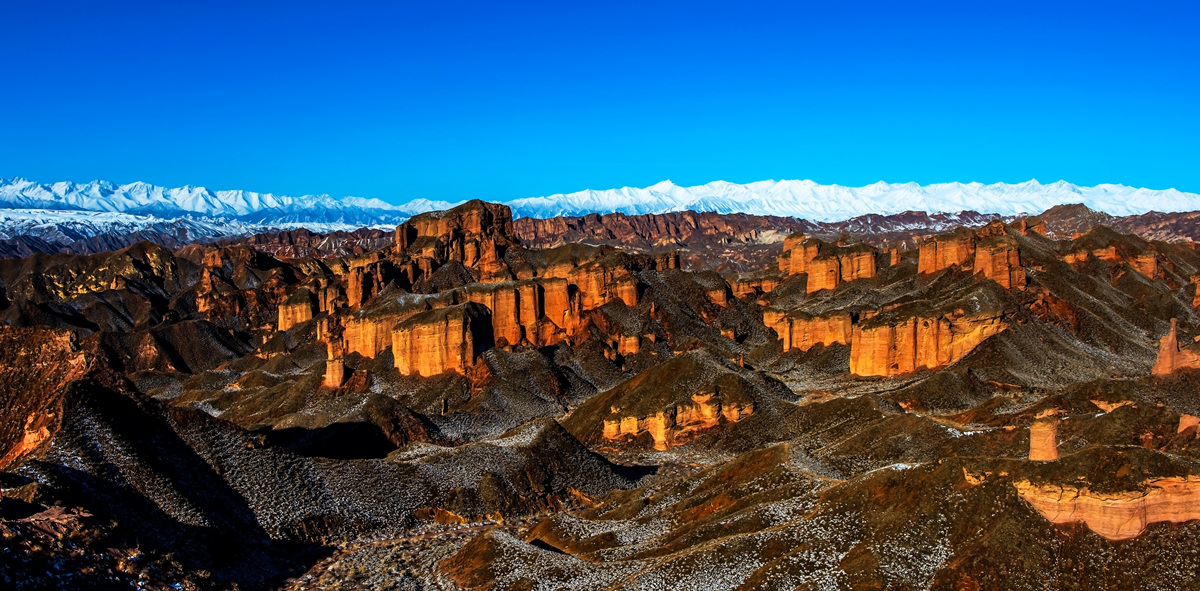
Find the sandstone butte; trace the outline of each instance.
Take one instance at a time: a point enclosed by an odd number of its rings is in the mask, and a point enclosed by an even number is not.
[[[312,292],[306,288],[299,288],[278,308],[278,331],[285,331],[299,324],[313,319],[316,301]]]
[[[1052,484],[1036,485],[1025,479],[1014,483],[1019,495],[1050,522],[1057,524],[1083,522],[1094,532],[1109,540],[1122,540],[1134,538],[1143,533],[1148,524],[1160,522],[1180,523],[1200,518],[1200,479],[1192,477],[1182,478],[1150,479],[1143,484],[1143,490],[1102,494],[1091,491],[1086,487]]]
[[[506,206],[476,200],[443,212],[433,212],[416,216],[397,227],[393,247],[397,254],[415,254],[424,270],[429,271],[437,263],[452,261],[478,271],[482,282],[499,281],[514,278],[502,261],[505,250],[515,245],[511,209]]]
[[[797,233],[786,238],[784,242],[784,252],[778,259],[779,269],[785,276],[803,274],[808,275],[807,292],[812,293],[822,290],[837,288],[841,283],[874,277],[877,273],[877,252],[868,245],[862,244],[845,246],[830,244]]]
[[[745,403],[725,402],[713,392],[702,392],[691,395],[691,404],[674,405],[651,416],[641,417],[631,415],[604,421],[602,437],[607,440],[619,440],[629,436],[635,437],[643,433],[650,434],[656,450],[662,451],[687,442],[700,432],[718,426],[721,417],[734,424],[754,412],[754,402]]]
[[[323,381],[323,386],[330,388],[340,388],[345,382],[344,346],[342,341],[332,339],[327,341],[327,355],[326,368]]]
[[[464,373],[472,366],[477,355],[493,346],[490,311],[483,304],[467,303],[417,314],[397,325],[392,334],[392,346],[395,366],[402,374],[429,377],[449,371]]]
[[[769,309],[764,312],[764,325],[775,330],[781,339],[784,351],[794,349],[805,351],[818,344],[829,346],[836,343],[845,345],[850,344],[852,328],[852,319],[849,313],[839,312],[818,316],[812,316],[799,313],[785,313]]]
[[[1006,289],[1023,289],[1026,285],[1026,274],[1022,264],[1018,245],[1002,222],[993,222],[975,231],[965,228],[961,228],[952,233],[936,236],[922,242],[918,249],[918,273],[931,274],[953,267],[969,269],[986,279],[992,279]],[[1016,229],[1016,233],[1025,234],[1033,233],[1044,234],[1044,225],[1029,226],[1027,220],[1021,220]]]
[[[1181,369],[1188,368],[1200,368],[1200,355],[1190,348],[1180,349],[1177,338],[1177,319],[1171,319],[1169,332],[1160,341],[1156,361],[1151,371],[1152,375],[1161,376],[1169,375]]]
[[[914,372],[919,369],[941,367],[958,361],[986,339],[1006,329],[1007,326],[1001,313],[983,313],[967,316],[956,312],[933,317],[913,317],[894,322],[885,322],[877,318],[854,326],[851,335],[850,372],[862,376],[891,376]]]
[[[1022,266],[1018,247],[1016,242],[1013,238],[1006,236],[997,236],[982,240],[976,245],[974,260],[972,266],[974,273],[988,279],[992,279],[1006,289],[1023,289],[1026,285],[1026,272]]]

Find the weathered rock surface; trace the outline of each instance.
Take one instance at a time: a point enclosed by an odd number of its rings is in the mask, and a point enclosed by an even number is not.
[[[417,314],[398,324],[392,331],[392,345],[396,368],[404,375],[416,374],[426,377],[437,375],[449,371],[465,374],[474,363],[477,356],[494,345],[490,311],[483,305],[468,303]]]
[[[961,359],[986,339],[1003,331],[1007,327],[1001,315],[993,314],[965,315],[951,314],[933,317],[915,317],[894,321],[873,320],[854,327],[851,337],[850,372],[862,376],[891,376],[914,372],[919,369],[943,367]]]
[[[1141,535],[1149,524],[1164,522],[1178,523],[1200,519],[1200,478],[1166,478],[1147,481],[1143,490],[1113,493],[1096,493],[1087,488],[1068,485],[1035,485],[1026,480],[1013,483],[1019,495],[1051,523],[1062,524],[1081,522],[1094,532],[1109,540],[1126,540]]]
[[[1172,317],[1169,332],[1159,342],[1157,358],[1151,371],[1153,375],[1163,376],[1172,374],[1181,369],[1188,368],[1200,368],[1200,353],[1194,351],[1190,348],[1181,348],[1178,342],[1177,333],[1178,320]]]

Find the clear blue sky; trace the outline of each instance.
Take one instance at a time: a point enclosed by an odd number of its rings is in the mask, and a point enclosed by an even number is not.
[[[1082,184],[1108,182],[1200,192],[1200,11],[1194,2],[699,2],[566,2],[547,4],[442,1],[357,3],[91,2],[7,0],[0,4],[0,73],[0,177],[21,176],[41,181],[106,179],[301,194],[357,195],[399,202],[411,199],[505,198],[653,183],[668,178],[680,184],[808,177],[821,183],[1064,180]]]

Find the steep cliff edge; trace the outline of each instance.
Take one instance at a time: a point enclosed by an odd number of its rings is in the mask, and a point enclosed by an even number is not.
[[[449,371],[465,374],[480,353],[494,346],[490,311],[483,304],[467,303],[413,315],[396,326],[392,332],[392,345],[395,367],[404,375],[416,374],[425,377],[433,376]]]

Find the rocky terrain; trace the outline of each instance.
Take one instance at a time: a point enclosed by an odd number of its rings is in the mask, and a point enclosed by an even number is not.
[[[788,218],[694,212],[515,220],[508,206],[470,201],[453,209],[416,215],[392,231],[323,234],[295,231],[220,242],[165,246],[147,242],[89,255],[39,253],[0,261],[0,527],[3,588],[306,589],[1200,589],[1200,343],[1200,262],[1190,213],[1116,218],[1070,205],[1032,217],[902,214],[819,224]]]

